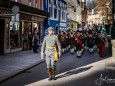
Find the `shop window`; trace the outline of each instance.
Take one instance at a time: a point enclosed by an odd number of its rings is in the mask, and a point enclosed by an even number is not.
[[[22,27],[23,25],[22,29],[22,33],[23,45],[23,50],[27,50],[31,49],[29,46],[29,41],[32,41],[32,26],[31,22],[28,22],[26,21],[22,23]],[[29,38],[30,35],[31,38]]]
[[[10,48],[13,49],[21,47],[20,46],[20,33],[19,26],[19,22],[10,22]]]
[[[9,31],[9,23],[7,23],[6,26],[6,49],[9,49],[9,45],[10,41],[9,36],[10,32]]]

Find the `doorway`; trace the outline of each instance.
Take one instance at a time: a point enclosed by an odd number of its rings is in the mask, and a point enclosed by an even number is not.
[[[5,19],[0,19],[0,54],[4,54],[4,40],[5,28]]]

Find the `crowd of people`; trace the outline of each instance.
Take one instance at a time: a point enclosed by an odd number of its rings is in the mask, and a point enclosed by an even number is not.
[[[105,52],[105,48],[108,44],[107,40],[106,35],[105,29],[93,30],[88,30],[78,31],[80,30],[74,31],[70,29],[66,30],[68,31],[60,31],[58,37],[61,44],[62,49],[62,53],[64,53],[70,50],[71,55],[72,54],[76,52],[77,57],[80,58],[81,58],[81,56],[85,49],[88,48],[88,50],[90,54],[93,54],[94,50],[94,46],[96,46],[97,49],[100,57],[104,57]]]

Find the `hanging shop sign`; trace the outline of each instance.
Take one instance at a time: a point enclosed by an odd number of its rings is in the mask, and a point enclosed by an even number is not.
[[[31,20],[34,21],[42,21],[43,23],[44,20],[45,19],[37,16],[31,16]]]
[[[13,6],[12,8],[12,12],[15,16],[19,11],[19,7],[17,6]]]
[[[64,22],[60,22],[60,27],[66,27],[68,25]]]

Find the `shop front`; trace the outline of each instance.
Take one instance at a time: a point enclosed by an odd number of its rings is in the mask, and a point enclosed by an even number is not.
[[[10,15],[8,15],[12,13],[11,7],[13,6],[9,7],[10,8],[4,7],[0,7],[0,29],[1,27],[0,32],[0,54],[2,54],[14,52],[24,50],[29,50],[29,41],[30,41],[28,37],[29,33],[32,37],[36,31],[37,32],[39,36],[39,43],[41,42],[41,38],[43,34],[44,20],[48,18],[49,14],[46,15],[43,11],[36,9],[34,10],[35,9],[31,7],[28,8],[26,5],[26,9],[32,8],[28,11],[26,12],[22,10],[25,9],[23,5],[22,7],[20,4],[20,9],[23,9],[21,10],[20,10],[18,18],[20,19],[16,20],[13,20],[13,17]],[[38,13],[43,13],[43,15],[41,14],[39,15]],[[31,9],[32,9],[33,9],[32,11]]]
[[[20,21],[22,28],[22,46],[23,50],[29,50],[29,41],[32,41],[33,38],[31,39],[28,38],[28,35],[31,34],[32,38],[36,32],[37,34],[38,32],[39,40],[39,45],[41,42],[42,38],[41,38],[43,34],[44,29],[43,31],[44,27],[43,29],[44,25],[44,21],[46,17],[36,16],[38,15],[27,14],[21,13],[20,16],[21,21]]]

